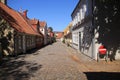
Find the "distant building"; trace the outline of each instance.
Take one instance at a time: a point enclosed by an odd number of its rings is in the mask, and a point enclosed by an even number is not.
[[[41,33],[44,35],[44,45],[48,44],[49,41],[48,36],[47,23],[48,22],[43,21],[39,21],[40,29]]]
[[[40,24],[39,20],[38,20],[34,18],[35,19],[28,19],[28,21],[31,25],[33,30],[43,36],[43,38],[45,37],[44,36],[40,30],[40,26],[39,22]],[[44,39],[43,39],[39,40],[42,41],[39,43],[43,42],[41,46],[44,45]],[[40,44],[38,44],[37,47],[40,47]]]
[[[35,19],[29,19],[29,23],[30,23],[34,31],[39,33],[39,31],[38,31],[40,27],[39,22],[39,20],[38,20],[34,18]]]
[[[56,39],[61,39],[63,37],[64,33],[65,32],[54,31],[54,32]]]
[[[19,12],[24,19],[29,25],[29,27],[30,25],[34,32],[35,32],[41,35],[42,38],[43,36],[43,38],[39,39],[41,38],[39,38],[36,40],[41,42],[37,42],[36,46],[39,48],[40,47],[44,45],[43,41],[44,39],[44,37],[43,35],[40,30],[39,20],[35,19],[36,18],[32,19],[29,19],[27,16],[27,14],[28,10],[24,10],[23,12],[22,10]]]
[[[72,46],[72,22],[70,22],[66,28],[64,30],[64,39],[63,39],[66,44]]]

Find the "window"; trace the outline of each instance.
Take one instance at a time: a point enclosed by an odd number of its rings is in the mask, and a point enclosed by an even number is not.
[[[77,19],[79,23],[80,21],[79,11],[77,14]]]
[[[77,23],[77,14],[75,17],[75,26]]]
[[[83,14],[82,9],[80,9],[81,19],[82,21],[83,17]]]
[[[18,36],[18,43],[19,49],[23,49],[22,48],[21,36]]]
[[[84,17],[88,15],[87,7],[86,3],[84,6],[83,4],[83,9]]]
[[[75,17],[73,21],[73,26],[75,26]]]
[[[87,9],[86,5],[83,5],[84,13],[86,13]]]

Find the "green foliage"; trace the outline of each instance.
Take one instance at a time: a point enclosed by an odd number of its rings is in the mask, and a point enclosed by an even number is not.
[[[63,39],[62,42],[65,43],[65,39]]]
[[[48,27],[48,29],[51,31],[49,32],[53,32],[53,28],[52,27]]]
[[[6,55],[6,53],[11,53],[12,52],[12,48],[14,48],[10,45],[12,45],[13,37],[12,33],[13,35],[13,29],[12,29],[7,21],[1,17],[0,18],[0,42],[1,46],[0,44],[2,54],[0,54],[1,55]],[[4,51],[3,52],[3,50],[4,50]]]

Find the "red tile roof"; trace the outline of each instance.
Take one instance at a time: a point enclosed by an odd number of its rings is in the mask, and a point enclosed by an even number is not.
[[[29,34],[40,35],[36,32],[35,32],[25,19],[21,16],[21,14],[16,11],[12,9],[0,2],[0,16],[2,16],[5,20],[9,22],[12,27],[18,31],[21,32]]]
[[[37,25],[39,21],[40,20],[34,19],[30,19],[30,21],[29,19],[30,23],[34,25],[35,23]]]
[[[34,18],[35,19],[27,19],[28,21],[32,26],[32,27],[34,30],[35,31],[42,35],[42,36],[44,35],[40,32],[42,31],[39,31],[38,26],[40,27],[40,25],[39,20],[38,20]]]
[[[38,24],[39,26],[39,20],[35,19],[27,19],[30,25],[31,25],[34,30],[34,31],[38,32],[37,29]]]
[[[40,28],[44,28],[46,26],[46,22],[44,21],[39,21],[40,27]]]

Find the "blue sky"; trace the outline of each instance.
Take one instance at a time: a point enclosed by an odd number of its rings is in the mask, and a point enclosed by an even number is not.
[[[63,31],[67,26],[70,23],[71,19],[71,14],[73,11],[79,0],[8,0],[7,4],[12,8],[15,10],[20,11],[20,9],[24,10],[28,10],[28,12],[27,16],[32,19],[33,18],[39,19],[41,21],[46,21],[48,26],[48,27],[52,27],[54,31]]]

